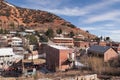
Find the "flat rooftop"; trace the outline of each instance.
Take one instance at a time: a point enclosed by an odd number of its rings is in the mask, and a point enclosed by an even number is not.
[[[53,45],[49,45],[49,46],[57,49],[66,50],[67,49],[68,51],[69,48],[63,46]]]
[[[13,48],[0,48],[0,56],[13,55],[15,55],[13,51]]]
[[[54,37],[54,39],[58,39],[69,40],[73,40],[73,38],[69,38],[59,37]]]

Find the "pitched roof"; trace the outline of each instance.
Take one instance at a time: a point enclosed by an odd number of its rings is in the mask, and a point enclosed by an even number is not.
[[[88,50],[90,51],[99,52],[104,54],[107,50],[111,48],[112,47],[107,46],[103,46],[93,45],[95,46],[91,46]]]

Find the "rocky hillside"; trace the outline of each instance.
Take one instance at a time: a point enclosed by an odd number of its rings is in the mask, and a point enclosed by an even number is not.
[[[82,34],[87,37],[89,36],[90,38],[94,38],[95,36],[86,32],[87,31],[84,31],[78,28],[69,22],[68,22],[65,20],[61,18],[60,17],[48,12],[39,10],[28,9],[26,8],[22,8],[12,5],[9,3],[3,0],[0,0],[0,27],[8,29],[18,28],[18,26],[23,26],[29,28],[33,28],[40,31],[40,30],[42,31],[46,31],[49,27],[54,29],[55,30],[59,28],[61,28],[64,32],[68,32],[72,31],[76,33],[77,35],[78,33]]]

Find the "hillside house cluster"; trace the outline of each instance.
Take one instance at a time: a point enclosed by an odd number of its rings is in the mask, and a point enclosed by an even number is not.
[[[0,35],[0,40],[1,46],[0,50],[2,50],[0,56],[0,68],[3,68],[4,70],[8,69],[7,70],[12,67],[11,65],[18,63],[22,65],[22,69],[23,73],[25,70],[25,74],[32,74],[28,72],[31,71],[36,71],[33,69],[38,69],[38,71],[40,67],[43,67],[50,71],[65,71],[74,68],[78,68],[82,66],[83,68],[84,64],[80,63],[80,61],[76,59],[77,53],[83,52],[80,50],[83,50],[84,54],[90,56],[94,56],[103,58],[104,62],[108,62],[109,60],[114,59],[118,56],[119,49],[119,45],[117,44],[113,44],[112,42],[112,46],[110,43],[103,41],[97,42],[93,41],[85,40],[85,37],[82,35],[81,34],[73,36],[73,38],[70,38],[63,35],[52,38],[50,41],[46,42],[39,42],[39,37],[37,38],[38,42],[38,44],[30,44],[28,39],[24,36],[26,35],[30,35],[34,34],[35,36],[35,30],[28,30],[28,29],[22,32],[17,32],[20,36],[16,36],[16,32],[11,32],[10,34],[2,35]],[[4,55],[2,54],[3,52],[4,54]],[[7,64],[7,68],[6,66]],[[7,51],[4,51],[5,50]]]
[[[31,60],[31,64],[32,62],[31,58],[32,59],[38,59],[39,55],[38,57],[38,51],[34,51],[32,50],[30,51],[28,50],[30,46],[29,47],[29,43],[25,36],[26,35],[29,35],[34,34],[34,30],[30,31],[32,30],[28,31],[30,30],[26,30],[25,32],[24,30],[25,35],[22,34],[21,33],[21,32],[12,31],[11,30],[9,34],[0,34],[0,44],[1,42],[0,49],[0,69],[6,73],[9,73],[10,71],[14,71],[14,73],[18,74],[20,71],[22,75],[23,67],[23,60],[26,59]],[[28,55],[27,56],[27,57],[24,56]],[[16,71],[17,69],[17,73]]]

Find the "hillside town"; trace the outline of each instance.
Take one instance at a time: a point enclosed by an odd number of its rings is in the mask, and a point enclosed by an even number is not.
[[[1,80],[5,78],[15,78],[12,80],[24,80],[28,79],[33,80],[93,80],[110,79],[119,80],[120,78],[115,76],[119,75],[120,70],[119,69],[120,65],[119,61],[120,47],[120,43],[116,42],[114,42],[108,37],[96,37],[96,39],[92,39],[86,38],[81,34],[75,34],[71,31],[70,33],[63,32],[63,30],[61,29],[56,30],[56,32],[49,28],[46,32],[42,32],[36,31],[33,29],[19,29],[18,31],[12,30],[8,30],[10,31],[1,28],[0,31],[0,72]]]
[[[119,38],[120,38],[119,34],[120,32],[119,28],[120,16],[119,6],[120,0],[86,0],[88,1],[82,0],[60,0],[59,2],[56,0],[40,0],[36,1],[32,0],[0,0],[0,80],[120,80],[120,43]]]

